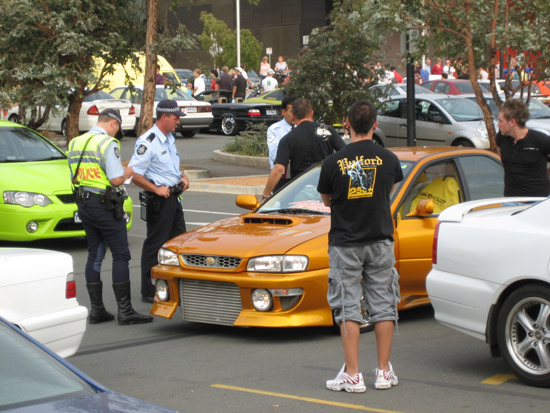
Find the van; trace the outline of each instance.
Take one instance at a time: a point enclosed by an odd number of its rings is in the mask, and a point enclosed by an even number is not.
[[[144,85],[145,65],[145,55],[142,51],[135,54],[139,60],[139,67],[141,71],[134,69],[130,60],[127,61],[125,65],[118,64],[114,66],[114,72],[111,74],[107,74],[104,78],[104,82],[106,82],[105,90],[109,91],[119,86],[123,86],[128,84],[127,76],[130,81],[135,85]],[[160,67],[160,72],[168,81],[177,85],[181,84],[180,80],[173,68],[170,64],[163,56],[157,55],[157,63]],[[101,58],[95,58],[95,70],[98,75],[104,65],[104,60]]]

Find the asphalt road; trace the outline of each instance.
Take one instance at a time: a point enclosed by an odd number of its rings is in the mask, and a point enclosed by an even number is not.
[[[443,326],[435,321],[431,306],[402,312],[393,348],[392,363],[399,378],[399,385],[387,391],[375,391],[373,386],[376,363],[375,336],[371,333],[361,335],[360,360],[368,391],[362,394],[330,392],[324,388],[324,382],[336,375],[343,362],[340,338],[331,328],[259,329],[233,328],[183,322],[179,310],[172,321],[156,318],[152,324],[133,326],[119,326],[114,322],[88,326],[79,352],[68,360],[95,380],[116,391],[184,412],[345,412],[350,411],[419,413],[424,412],[549,412],[550,394],[548,390],[525,386],[513,377],[502,359],[492,359],[486,344]],[[235,195],[189,192],[184,194],[183,205],[188,230],[244,211],[234,205]],[[220,147],[227,138],[213,135],[201,135],[192,139],[177,139],[184,164],[214,170],[214,176],[233,176],[237,172],[250,175],[267,172],[212,162],[210,152]],[[47,248],[67,252],[73,256],[78,302],[89,307],[83,272],[86,256],[86,243],[84,239],[44,241],[22,245],[37,248]],[[145,232],[144,222],[140,220],[137,205],[137,188],[131,185],[128,189],[134,201],[136,218],[129,235],[132,258],[130,263],[134,308],[144,314],[151,307],[139,300],[140,254]],[[111,311],[116,312],[115,299],[109,286],[111,259],[108,253],[102,269],[105,305]],[[136,138],[124,138],[122,146],[123,159],[131,151]]]

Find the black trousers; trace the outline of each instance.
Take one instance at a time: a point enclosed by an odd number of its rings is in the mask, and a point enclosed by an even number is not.
[[[153,266],[157,265],[157,254],[159,250],[165,242],[176,236],[186,232],[186,227],[182,207],[178,196],[173,195],[168,198],[161,198],[160,209],[146,222],[147,232],[147,236],[143,244],[141,260],[141,273],[142,277],[141,290],[142,297],[153,297],[155,293],[155,288],[152,283],[151,278],[151,270]]]
[[[125,219],[115,220],[112,211],[108,211],[105,206],[97,199],[90,199],[78,202],[78,211],[83,224],[87,239],[88,247],[88,254],[85,271],[86,283],[94,283],[100,281],[100,273],[97,264],[94,269],[94,263],[97,257],[100,244],[105,241],[112,254],[112,279],[113,283],[124,282],[129,281],[129,261],[131,257],[128,242],[128,238]]]

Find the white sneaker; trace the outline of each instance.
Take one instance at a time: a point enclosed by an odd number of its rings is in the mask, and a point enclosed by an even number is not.
[[[395,374],[393,369],[391,363],[389,363],[389,370],[381,370],[377,368],[375,371],[376,380],[374,386],[377,389],[388,389],[394,386],[398,385],[398,378]]]
[[[341,391],[361,393],[366,391],[366,386],[365,386],[362,373],[358,373],[352,377],[345,372],[345,363],[335,379],[326,381],[326,388],[333,391]]]

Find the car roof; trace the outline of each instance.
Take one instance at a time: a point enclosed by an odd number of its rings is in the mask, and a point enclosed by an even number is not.
[[[422,146],[418,147],[395,147],[387,148],[397,155],[400,160],[416,162],[427,157],[432,157],[436,158],[440,155],[443,156],[451,154],[461,155],[462,154],[474,154],[496,156],[491,152],[484,149],[469,148],[463,147],[452,147],[450,146],[446,147],[428,146],[430,147]]]

